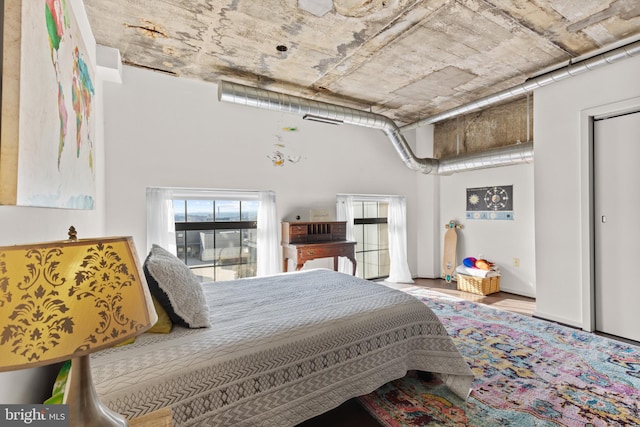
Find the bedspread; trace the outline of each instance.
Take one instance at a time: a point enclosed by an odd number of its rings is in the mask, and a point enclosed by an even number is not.
[[[107,406],[129,418],[145,414],[163,407],[171,407],[175,426],[250,426],[281,427],[292,426],[336,407],[348,399],[371,392],[385,383],[404,376],[408,369],[438,373],[455,393],[464,398],[468,396],[473,375],[439,320],[427,306],[414,297],[383,285],[328,270],[320,269],[265,277],[203,284],[210,311],[211,329],[188,329],[176,326],[170,334],[143,334],[131,345],[106,350],[91,356],[93,378],[99,397]]]

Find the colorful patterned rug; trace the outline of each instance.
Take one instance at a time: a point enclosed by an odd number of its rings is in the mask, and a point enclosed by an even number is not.
[[[605,427],[640,426],[640,348],[596,335],[556,324],[466,301],[422,288],[411,288],[407,292],[419,298],[438,315],[476,376],[471,394],[466,403],[451,392],[436,378],[421,378],[415,373],[384,386],[369,395],[359,398],[361,404],[386,427],[423,426],[509,426],[518,427],[541,426],[601,426]]]

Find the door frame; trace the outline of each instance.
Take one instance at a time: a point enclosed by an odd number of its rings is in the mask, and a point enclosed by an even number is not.
[[[594,121],[612,116],[640,111],[640,96],[591,108],[580,111],[580,192],[581,212],[579,221],[581,241],[581,257],[580,268],[582,296],[582,329],[591,332],[595,331],[595,257],[594,232],[595,228],[594,207],[594,161],[593,157],[594,147]]]

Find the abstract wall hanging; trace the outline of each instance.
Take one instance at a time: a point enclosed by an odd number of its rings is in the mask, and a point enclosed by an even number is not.
[[[299,154],[299,147],[300,143],[295,144],[291,142],[297,139],[295,137],[299,129],[295,126],[282,126],[282,117],[278,123],[279,129],[275,135],[276,141],[273,145],[274,147],[272,152],[267,155],[274,166],[283,166],[288,163],[296,164],[302,159],[302,155]]]

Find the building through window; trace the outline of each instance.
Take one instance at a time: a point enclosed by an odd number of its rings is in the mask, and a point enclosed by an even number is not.
[[[354,200],[353,204],[354,226],[354,238],[356,242],[357,276],[366,279],[377,279],[389,277],[390,266],[388,224],[387,225],[389,203],[382,201],[360,201]]]
[[[202,281],[220,281],[255,276],[257,267],[257,220],[259,200],[251,200],[203,199],[173,198],[173,205],[176,236],[177,256],[185,262]]]

